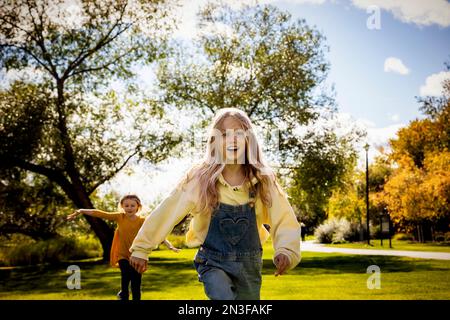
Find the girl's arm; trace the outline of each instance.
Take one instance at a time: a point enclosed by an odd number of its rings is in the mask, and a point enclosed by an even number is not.
[[[193,193],[188,189],[184,190],[177,187],[148,215],[134,240],[130,250],[131,256],[142,259],[147,260],[150,252],[166,239],[167,236],[180,221],[194,208],[195,204],[191,199]]]
[[[180,251],[180,249],[173,246],[167,238],[166,240],[165,238],[164,243],[167,247],[169,249],[173,251],[178,252]]]
[[[94,217],[101,218],[108,220],[116,221],[120,215],[120,213],[114,212],[108,212],[96,209],[78,209],[67,217],[67,220],[71,221],[71,220],[75,219],[78,215],[82,214],[89,215]]]
[[[286,271],[293,268],[301,261],[300,240],[300,226],[286,195],[279,192],[276,186],[271,187],[272,206],[268,210],[268,218],[270,227],[270,233],[273,240],[273,246],[275,251],[274,256],[274,263],[278,266],[280,262],[281,257],[277,257],[281,254],[284,255],[289,259],[285,262],[287,266]]]

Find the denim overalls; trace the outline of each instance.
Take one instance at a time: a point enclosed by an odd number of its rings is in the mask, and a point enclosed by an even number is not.
[[[250,201],[243,205],[231,205],[220,202],[212,214],[208,232],[205,240],[195,256],[194,265],[198,273],[199,281],[203,282],[206,295],[212,300],[260,300],[262,260],[262,250],[256,220],[254,204],[255,192],[250,190]]]

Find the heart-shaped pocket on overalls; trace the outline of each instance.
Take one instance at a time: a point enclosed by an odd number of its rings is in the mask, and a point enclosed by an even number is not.
[[[235,220],[231,218],[225,218],[220,220],[220,229],[222,233],[225,237],[232,245],[236,245],[242,238],[245,234],[249,226],[249,222],[247,218],[239,218]]]

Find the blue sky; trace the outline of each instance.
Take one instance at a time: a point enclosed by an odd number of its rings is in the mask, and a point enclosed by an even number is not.
[[[328,56],[331,66],[329,81],[335,83],[340,112],[351,114],[354,118],[368,120],[378,128],[387,127],[395,123],[406,123],[419,116],[418,105],[415,97],[420,95],[420,87],[425,84],[426,77],[444,70],[444,61],[450,61],[450,27],[444,27],[436,24],[428,26],[420,26],[415,23],[405,23],[394,17],[391,12],[380,9],[380,29],[367,29],[366,22],[373,12],[368,13],[363,9],[356,7],[349,1],[332,2],[327,1],[322,4],[314,4],[277,1],[272,4],[291,13],[294,18],[305,18],[308,24],[316,26],[327,39],[330,50]],[[384,71],[384,62],[389,57],[397,57],[411,71],[406,75]]]

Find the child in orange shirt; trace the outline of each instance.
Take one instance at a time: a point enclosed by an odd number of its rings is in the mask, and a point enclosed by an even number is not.
[[[114,267],[118,265],[121,271],[121,290],[117,295],[120,300],[129,300],[129,286],[131,281],[132,296],[133,300],[140,300],[141,294],[141,274],[136,271],[129,263],[130,255],[130,248],[132,243],[143,223],[145,218],[137,214],[142,208],[140,199],[135,195],[126,195],[120,200],[119,205],[120,212],[109,212],[93,209],[80,209],[69,215],[66,220],[72,220],[80,214],[84,214],[113,221],[115,221],[118,225],[114,235],[110,255],[110,264]],[[166,238],[163,243],[172,250],[178,253],[179,249],[174,247]]]

